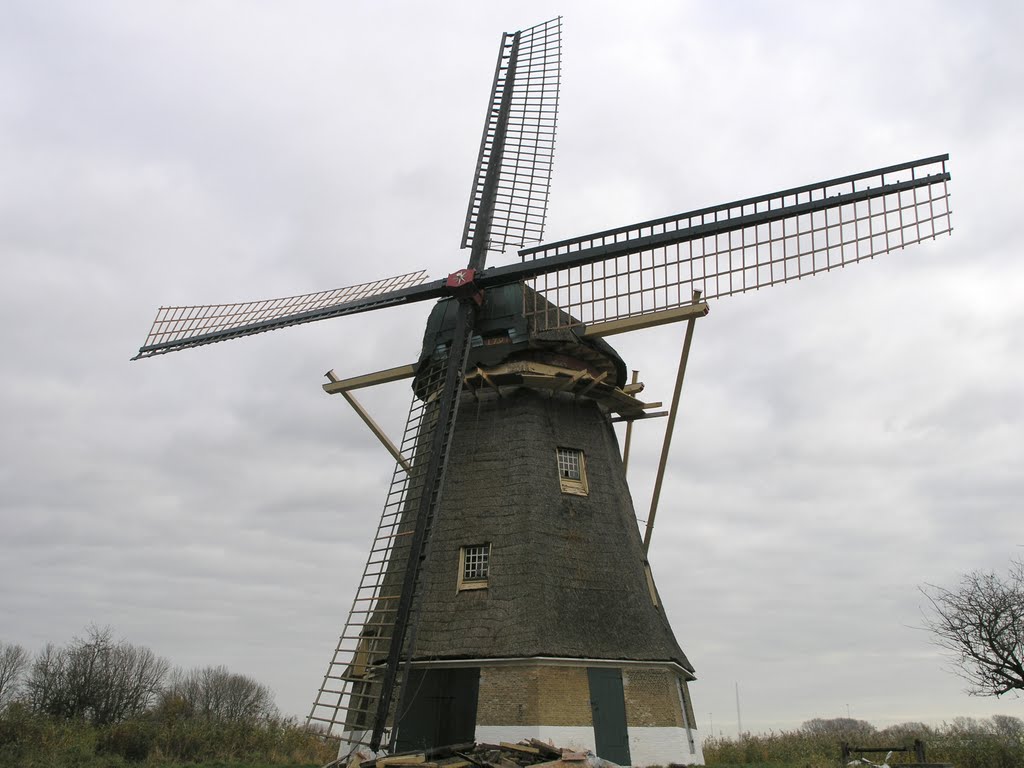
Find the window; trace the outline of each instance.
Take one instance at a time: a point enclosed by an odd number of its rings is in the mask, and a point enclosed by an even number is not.
[[[585,461],[583,451],[576,449],[560,447],[556,449],[557,468],[562,492],[577,495],[588,495]]]
[[[460,551],[460,560],[458,586],[458,590],[482,589],[488,586],[490,544],[463,546]]]

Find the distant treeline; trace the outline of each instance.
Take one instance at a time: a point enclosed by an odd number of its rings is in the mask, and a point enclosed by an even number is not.
[[[0,642],[0,766],[120,766],[127,762],[159,764],[244,761],[268,765],[323,765],[336,754],[336,745],[280,716],[269,688],[249,677],[231,672],[222,666],[181,670],[149,649],[116,639],[109,628],[89,627],[85,634],[64,646],[48,645],[33,656],[21,646]]]
[[[1021,768],[1024,764],[1024,721],[1017,717],[998,715],[988,719],[958,718],[937,727],[911,721],[879,730],[869,722],[849,718],[807,720],[798,730],[757,735],[747,734],[740,738],[710,738],[703,744],[707,765],[728,768],[744,766],[770,766],[810,768],[835,768],[840,765],[840,746],[842,742],[861,747],[912,747],[916,738],[925,743],[927,760],[932,763],[951,763],[957,768]],[[914,762],[914,753],[893,753],[889,764],[894,768],[903,763]],[[880,764],[885,754],[866,754],[868,759]]]

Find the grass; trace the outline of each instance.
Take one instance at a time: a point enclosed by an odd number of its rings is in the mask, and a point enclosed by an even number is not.
[[[322,766],[334,758],[337,746],[303,730],[294,720],[269,720],[258,723],[220,723],[196,718],[148,716],[100,728],[79,720],[60,720],[36,714],[14,705],[0,715],[0,768],[269,768],[292,768]],[[864,746],[911,745],[916,737],[925,741],[929,761],[951,763],[958,768],[1021,768],[1024,764],[1024,721],[1010,717],[997,717],[987,721],[958,718],[937,728],[914,723],[878,731],[874,730],[853,734],[812,732],[806,729],[745,736],[740,739],[708,739],[703,747],[707,765],[713,768],[839,768],[841,740]],[[893,755],[892,768],[913,760],[910,754]]]
[[[707,765],[717,768],[837,768],[841,765],[839,744],[844,740],[865,747],[910,746],[916,737],[925,742],[928,762],[951,763],[957,768],[1021,768],[1024,764],[1024,724],[1018,718],[995,718],[991,720],[977,720],[958,718],[939,727],[929,727],[922,724],[909,724],[867,734],[811,733],[801,730],[746,736],[741,739],[710,739],[703,745]],[[914,762],[913,753],[897,753],[891,758],[890,765],[896,768],[902,763]],[[878,762],[881,755],[868,755]]]
[[[288,720],[269,720],[258,723],[215,722],[196,718],[178,718],[160,719],[150,716],[106,726],[95,726],[79,720],[63,720],[35,714],[14,705],[0,716],[0,768],[137,768],[141,766],[160,768],[187,766],[214,768],[274,768],[324,765],[336,756],[336,745],[304,730],[296,722]]]

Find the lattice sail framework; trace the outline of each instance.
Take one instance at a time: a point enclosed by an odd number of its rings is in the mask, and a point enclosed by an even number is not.
[[[560,262],[580,264],[525,280],[546,299],[525,308],[541,327],[561,327],[574,320],[582,324],[621,319],[690,304],[693,289],[701,290],[705,299],[737,294],[839,268],[952,231],[948,186],[947,154],[637,224],[519,252],[525,264]],[[564,310],[556,317],[552,305]]]
[[[428,279],[425,271],[419,271],[354,286],[290,297],[225,304],[160,307],[145,342],[135,359],[141,358],[308,322],[375,308],[402,301],[401,292],[422,284]]]
[[[561,17],[503,37],[463,235],[462,248],[470,248],[478,228],[489,226],[487,251],[501,253],[508,248],[541,241],[546,218],[554,153],[561,70]],[[487,217],[487,169],[494,162],[500,163],[492,216]],[[503,102],[507,102],[507,122],[502,130]]]
[[[421,501],[430,480],[431,447],[438,429],[444,429],[441,464],[448,449],[458,404],[458,389],[446,425],[439,425],[448,358],[438,354],[431,368],[418,379],[400,449],[403,460],[397,463],[376,532],[352,606],[307,721],[316,724],[353,747],[364,746],[376,749],[375,738],[393,742],[405,708],[404,681],[415,646],[415,617],[419,608],[419,574],[417,569],[411,604],[411,616],[404,623],[399,620],[403,587],[414,542]],[[430,511],[422,534],[424,542],[428,542],[444,475],[433,480]],[[395,642],[401,647],[397,668],[389,676],[387,668],[390,650]]]

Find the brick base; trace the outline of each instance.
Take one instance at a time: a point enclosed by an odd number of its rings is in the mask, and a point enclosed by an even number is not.
[[[522,663],[507,663],[491,666],[481,666],[477,715],[477,741],[517,741],[523,738],[542,738],[558,745],[593,750],[595,745],[586,662],[541,663],[524,659]],[[665,665],[651,666],[633,664],[621,666],[630,749],[634,765],[704,764],[686,686],[677,670]]]

